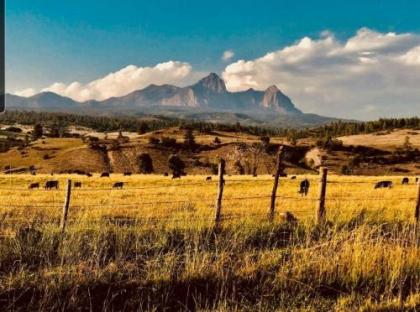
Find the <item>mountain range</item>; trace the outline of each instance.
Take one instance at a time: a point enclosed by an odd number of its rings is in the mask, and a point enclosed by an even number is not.
[[[229,92],[226,88],[225,82],[214,72],[192,85],[185,87],[179,87],[172,85],[150,85],[145,88],[120,97],[114,97],[101,101],[92,100],[84,102],[80,102],[51,92],[43,92],[30,97],[22,97],[10,94],[6,94],[6,106],[8,110],[28,110],[77,113],[84,113],[106,115],[118,115],[155,114],[180,118],[230,123],[231,122],[243,122],[249,124],[264,124],[282,127],[294,127],[313,126],[328,123],[335,119],[312,114],[306,114],[297,108],[290,98],[273,85],[263,91],[251,89],[239,92]]]

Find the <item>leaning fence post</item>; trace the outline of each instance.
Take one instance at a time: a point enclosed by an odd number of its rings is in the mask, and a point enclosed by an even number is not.
[[[283,150],[284,146],[280,146],[278,151],[276,163],[276,172],[275,172],[273,188],[271,196],[271,201],[269,217],[269,218],[271,222],[274,218],[275,214],[276,196],[281,170],[282,160]]]
[[[321,167],[320,170],[319,192],[319,196],[316,209],[316,222],[319,224],[325,221],[326,212],[325,209],[325,202],[327,179],[328,169],[325,167]]]
[[[415,218],[416,226],[420,225],[419,224],[420,218],[420,178],[417,182],[417,196],[416,203],[415,214]]]
[[[69,178],[67,181],[67,186],[66,190],[64,206],[63,207],[63,212],[60,227],[61,233],[64,233],[66,228],[68,212],[70,203],[71,193],[72,182]]]
[[[217,225],[220,222],[221,216],[222,201],[224,185],[225,161],[224,159],[220,159],[219,165],[218,168],[218,179],[219,177],[218,184],[218,191],[216,203],[216,208],[215,221]]]

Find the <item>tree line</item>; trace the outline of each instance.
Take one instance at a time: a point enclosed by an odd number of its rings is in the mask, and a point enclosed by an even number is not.
[[[203,133],[211,133],[215,131],[240,132],[260,136],[283,136],[288,138],[292,142],[298,139],[310,137],[323,138],[362,134],[406,128],[407,129],[420,129],[420,117],[402,118],[383,118],[373,121],[366,121],[362,122],[354,121],[337,121],[324,125],[312,128],[298,129],[289,128],[248,125],[244,125],[239,123],[233,124],[213,123],[194,120],[186,120],[162,116],[143,115],[130,117],[122,116],[97,116],[59,113],[24,111],[8,111],[0,116],[0,122],[6,124],[41,125],[45,128],[49,129],[55,136],[65,136],[67,127],[73,125],[87,127],[100,132],[121,131],[129,131],[141,134],[171,127],[179,127],[182,129],[191,129]]]

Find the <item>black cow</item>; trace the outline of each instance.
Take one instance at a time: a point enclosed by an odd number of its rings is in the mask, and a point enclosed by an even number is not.
[[[110,177],[110,174],[107,172],[103,172],[100,177]]]
[[[55,180],[50,180],[52,181],[47,181],[45,185],[45,189],[49,190],[54,188],[57,189],[59,188],[59,182]]]
[[[209,175],[206,179],[206,181],[211,181],[212,179],[211,175],[210,177]]]
[[[130,176],[133,174],[130,172],[124,172],[124,176]]]
[[[40,185],[39,183],[31,183],[29,187],[29,189],[39,189]]]
[[[308,193],[310,185],[310,183],[308,179],[306,179],[302,181],[301,180],[299,192],[302,196],[306,196]]]
[[[92,174],[91,173],[87,173],[86,176],[88,177],[92,177]]]
[[[294,180],[298,178],[296,176],[293,176],[292,175],[291,180]]]
[[[81,188],[82,186],[82,182],[75,182],[74,185],[75,188]]]
[[[166,171],[163,175],[166,177],[170,176],[169,175]]]
[[[113,184],[113,188],[116,189],[122,189],[124,185],[124,182],[117,182]]]
[[[376,183],[374,188],[376,189],[381,188],[392,188],[393,184],[393,183],[394,182],[386,180],[388,181],[380,181]]]
[[[408,177],[404,177],[402,180],[402,184],[404,185],[408,185],[409,183],[409,178]]]
[[[173,173],[172,179],[181,179],[181,174],[179,173]]]

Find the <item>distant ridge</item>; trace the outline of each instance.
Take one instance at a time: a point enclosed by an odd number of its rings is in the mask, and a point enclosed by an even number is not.
[[[6,95],[6,109],[13,109],[45,111],[83,113],[106,115],[112,114],[129,115],[144,113],[167,115],[178,117],[211,120],[210,116],[218,116],[217,122],[238,122],[238,116],[246,116],[245,122],[268,123],[278,126],[314,126],[327,123],[335,119],[311,114],[305,114],[295,106],[291,99],[274,85],[263,91],[251,89],[239,92],[228,92],[225,83],[216,73],[212,73],[190,86],[180,87],[166,84],[160,86],[152,84],[143,89],[132,92],[124,96],[111,98],[101,101],[92,100],[84,102],[80,102],[51,92],[43,92],[27,98],[9,94]],[[217,114],[225,112],[229,114]]]

